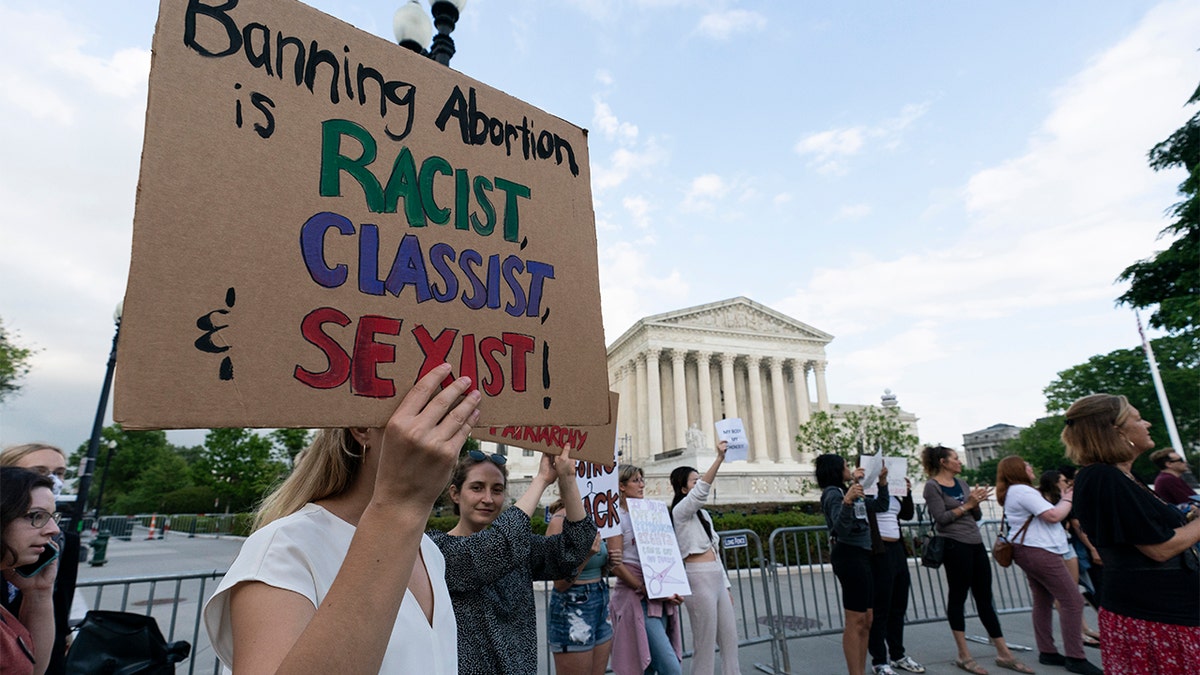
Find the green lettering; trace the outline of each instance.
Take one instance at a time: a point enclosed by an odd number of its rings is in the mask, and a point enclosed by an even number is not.
[[[347,120],[332,119],[322,122],[322,142],[319,193],[322,197],[334,197],[341,196],[340,173],[344,171],[353,177],[363,190],[368,209],[373,212],[380,212],[384,205],[384,196],[377,179],[366,167],[375,160],[377,150],[375,142],[368,131],[358,124]],[[341,139],[345,136],[353,137],[362,146],[362,153],[356,158],[351,158],[340,153]]]
[[[518,197],[529,199],[531,195],[531,191],[529,187],[496,176],[495,183],[496,188],[505,191],[505,205],[503,221],[503,238],[507,241],[516,243],[519,239],[519,218],[517,202]]]
[[[402,196],[405,201],[405,214],[410,227],[426,227],[426,222],[420,196],[415,164],[411,152],[407,147],[403,147],[397,156],[393,164],[391,173],[384,191],[383,204],[385,214],[397,212],[397,201]]]
[[[486,218],[486,222],[481,222],[474,212],[470,217],[471,223],[476,232],[483,236],[488,236],[493,232],[496,221],[494,208],[487,194],[493,189],[491,182],[486,177],[478,176],[474,180],[474,192],[478,203]]]
[[[434,174],[439,173],[445,175],[451,175],[454,171],[447,160],[435,155],[427,158],[423,161],[419,175],[419,184],[421,201],[425,215],[437,225],[445,224],[450,218],[450,209],[439,207],[436,203],[433,190]]]

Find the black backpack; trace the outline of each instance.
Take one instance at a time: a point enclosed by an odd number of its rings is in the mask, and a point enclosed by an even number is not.
[[[187,658],[192,647],[187,641],[166,642],[154,618],[140,614],[99,610],[90,610],[79,626],[66,658],[66,672],[80,675],[170,675],[174,673],[174,664]]]

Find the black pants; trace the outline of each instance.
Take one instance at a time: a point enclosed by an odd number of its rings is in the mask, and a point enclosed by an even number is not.
[[[945,543],[944,567],[946,574],[948,590],[946,605],[948,621],[952,631],[965,631],[965,605],[968,593],[972,595],[981,621],[990,637],[995,638],[1003,637],[999,620],[993,605],[991,564],[983,543],[969,544],[947,539]]]
[[[889,660],[899,660],[904,657],[903,632],[911,580],[907,560],[907,553],[902,541],[890,542],[884,541],[884,553],[872,555],[872,570],[875,581],[873,615],[868,644],[873,665],[887,664]]]

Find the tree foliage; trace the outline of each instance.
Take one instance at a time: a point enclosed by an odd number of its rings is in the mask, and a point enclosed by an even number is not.
[[[0,318],[0,403],[10,396],[18,392],[20,388],[20,381],[28,372],[30,368],[29,359],[35,354],[33,349],[18,346],[15,334],[10,334]]]
[[[164,431],[126,431],[118,425],[112,425],[102,430],[88,498],[89,511],[95,507],[95,500],[99,499],[102,483],[104,492],[101,513],[136,513],[143,510],[140,506],[153,501],[153,495],[159,490],[154,484],[143,479],[143,475],[153,467],[155,472],[160,475],[172,466],[181,471],[181,478],[171,477],[170,484],[174,485],[183,482],[190,484],[191,479],[186,462],[179,456],[180,464],[171,457],[177,455],[176,448],[169,443]],[[78,467],[88,448],[88,442],[83,442],[67,461],[70,467]],[[144,510],[154,511],[153,505]]]
[[[809,421],[799,426],[796,438],[797,447],[800,451],[821,454],[829,453],[838,454],[853,462],[860,455],[873,455],[882,450],[885,455],[909,457],[911,465],[915,460],[915,451],[919,440],[907,422],[900,418],[898,408],[892,407],[865,406],[859,410],[849,410],[843,413],[838,405],[832,414],[821,411],[814,413]]]
[[[242,428],[209,429],[205,439],[204,451],[198,462],[195,475],[201,484],[209,485],[220,500],[220,510],[243,511],[253,508],[273,485],[287,473],[288,467],[270,437]]]
[[[1200,110],[1177,131],[1149,151],[1149,164],[1155,170],[1183,167],[1188,174],[1178,189],[1184,199],[1172,206],[1169,212],[1177,219],[1160,233],[1160,237],[1176,237],[1168,247],[1154,256],[1132,264],[1121,273],[1117,280],[1130,282],[1130,288],[1118,298],[1118,303],[1138,308],[1156,307],[1149,318],[1150,325],[1161,328],[1172,334],[1189,333],[1197,341],[1198,311],[1200,307],[1200,160]],[[1196,89],[1188,103],[1200,104],[1200,88]]]
[[[1094,393],[1124,394],[1147,421],[1151,422],[1150,434],[1158,448],[1171,447],[1163,413],[1144,352],[1141,348],[1119,350],[1093,357],[1086,362],[1063,371],[1044,391],[1047,397],[1047,411],[1062,414],[1077,398]],[[1151,342],[1158,364],[1165,391],[1170,402],[1181,440],[1194,445],[1200,433],[1200,356],[1190,335],[1183,334],[1155,339]],[[1143,456],[1135,463],[1134,470],[1144,476],[1156,472]]]

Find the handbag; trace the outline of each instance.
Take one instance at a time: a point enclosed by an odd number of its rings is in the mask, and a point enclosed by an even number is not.
[[[192,647],[187,641],[166,642],[154,618],[140,614],[101,610],[92,610],[87,612],[68,651],[65,666],[66,671],[75,675],[168,675],[174,673],[174,664],[187,658]]]
[[[1025,533],[1033,517],[1032,515],[1010,540],[1004,531],[998,533],[992,548],[992,553],[993,557],[1000,566],[1007,568],[1013,563],[1014,542],[1018,536],[1022,545],[1025,538]],[[1007,530],[1007,519],[1005,519],[1005,527]]]
[[[933,527],[922,538],[922,545],[921,564],[925,567],[935,569],[939,568],[943,564],[945,549],[945,539],[937,534]]]

